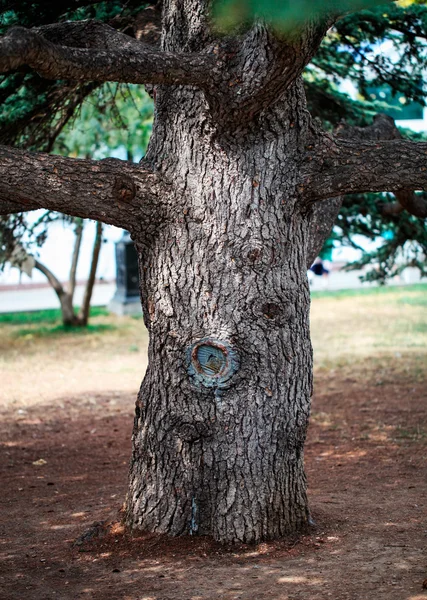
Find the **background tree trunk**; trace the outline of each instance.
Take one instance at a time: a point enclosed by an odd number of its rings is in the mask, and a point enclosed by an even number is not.
[[[36,268],[45,275],[58,297],[60,304],[63,326],[70,326],[77,325],[78,323],[77,317],[74,311],[72,296],[66,291],[61,283],[51,271],[44,265],[37,260],[35,262],[35,268]]]
[[[75,225],[75,236],[74,245],[71,264],[67,289],[68,293],[71,298],[71,304],[73,300],[76,283],[76,279],[77,267],[79,258],[82,239],[83,237],[84,223],[83,219],[77,218]]]
[[[43,264],[36,260],[34,266],[44,274],[57,295],[60,303],[63,326],[87,326],[89,317],[91,300],[96,277],[96,273],[102,241],[102,236],[103,226],[101,222],[97,222],[89,274],[85,289],[82,305],[78,314],[76,314],[73,304],[76,281],[76,277],[77,267],[83,235],[84,223],[82,219],[78,219],[75,230],[75,239],[68,283],[67,290],[52,272]]]
[[[94,244],[93,246],[91,264],[89,274],[85,289],[83,301],[78,315],[79,323],[83,326],[87,326],[89,317],[91,300],[96,276],[96,272],[98,264],[100,251],[102,243],[102,238],[103,226],[101,222],[96,222],[96,230]]]

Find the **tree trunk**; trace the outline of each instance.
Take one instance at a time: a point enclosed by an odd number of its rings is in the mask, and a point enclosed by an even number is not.
[[[90,270],[87,283],[86,284],[82,305],[80,309],[78,317],[80,325],[87,326],[90,312],[90,306],[96,275],[102,241],[102,236],[103,226],[101,222],[96,222],[96,231],[92,255]]]
[[[148,154],[165,174],[174,174],[175,193],[169,202],[170,220],[149,244],[135,237],[139,255],[143,309],[150,336],[148,369],[137,400],[126,523],[132,527],[174,534],[212,534],[217,540],[252,542],[280,537],[306,527],[309,517],[303,461],[303,454],[312,385],[312,353],[309,334],[309,293],[306,272],[309,212],[302,210],[295,184],[299,161],[310,127],[301,84],[296,84],[287,96],[254,123],[241,129],[212,132],[206,125],[203,99],[195,90],[157,91],[157,119]]]
[[[73,302],[73,298],[70,294],[66,292],[61,283],[51,271],[44,265],[37,260],[35,260],[35,267],[44,274],[57,295],[60,304],[62,320],[64,326],[72,326],[79,325],[79,320],[74,311]]]
[[[211,26],[210,0],[163,0],[161,48],[151,48],[111,28],[88,23],[102,38],[94,47],[86,26],[70,25],[78,39],[66,46],[48,41],[49,33],[61,37],[70,24],[31,32],[18,26],[0,40],[0,71],[5,74],[27,64],[45,77],[150,84],[156,104],[156,117],[149,151],[139,166],[115,160],[92,161],[37,154],[0,146],[0,214],[42,207],[121,226],[130,231],[138,249],[144,315],[150,336],[148,369],[137,402],[126,518],[128,526],[173,534],[212,534],[217,540],[252,542],[279,537],[305,528],[309,518],[303,462],[303,449],[308,419],[312,381],[312,355],[309,334],[309,293],[305,269],[332,225],[343,194],[389,190],[399,194],[399,203],[417,217],[427,216],[427,203],[411,192],[427,188],[426,143],[402,140],[388,118],[375,119],[373,126],[333,135],[320,131],[307,112],[300,75],[339,14],[337,6],[297,27],[287,36],[279,36],[259,22],[226,36],[216,35]],[[322,210],[314,210],[310,204],[331,199]]]
[[[63,325],[67,327],[72,326],[78,326],[81,324],[79,319],[74,311],[73,300],[72,296],[68,293],[64,292],[63,294],[58,295],[60,302]]]
[[[77,219],[75,225],[75,238],[71,265],[70,267],[69,280],[67,288],[68,294],[71,298],[71,302],[73,301],[76,284],[76,280],[77,268],[80,252],[83,235],[84,224],[84,220],[80,219]]]

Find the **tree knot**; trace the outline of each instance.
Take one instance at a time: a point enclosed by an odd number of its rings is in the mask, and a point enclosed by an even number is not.
[[[113,188],[113,196],[116,201],[120,203],[130,203],[134,198],[136,194],[136,187],[134,182],[132,178],[128,176],[124,175],[120,175],[115,177]]]

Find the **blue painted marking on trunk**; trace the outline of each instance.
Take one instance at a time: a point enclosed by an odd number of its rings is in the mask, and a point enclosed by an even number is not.
[[[220,407],[222,399],[221,397],[222,395],[220,388],[216,388],[214,393],[216,402]]]
[[[205,375],[212,377],[217,376],[226,366],[226,356],[220,348],[205,344],[207,345],[200,345],[197,350],[197,359]]]
[[[198,525],[197,521],[198,513],[198,509],[195,496],[192,497],[191,512],[190,533],[190,535],[196,534],[198,530]]]
[[[190,378],[197,384],[209,388],[221,389],[227,387],[231,384],[230,380],[239,368],[239,358],[237,352],[228,342],[211,338],[203,338],[189,347],[187,351],[188,371]]]

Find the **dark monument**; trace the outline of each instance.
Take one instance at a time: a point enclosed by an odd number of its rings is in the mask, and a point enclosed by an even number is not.
[[[109,304],[108,309],[112,312],[119,315],[137,314],[142,312],[141,306],[139,290],[138,259],[136,250],[128,232],[125,231],[120,241],[116,243],[116,281],[117,289],[112,299]]]

